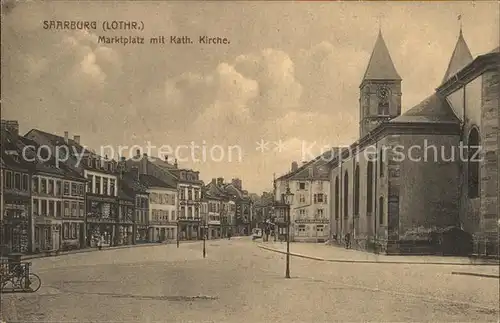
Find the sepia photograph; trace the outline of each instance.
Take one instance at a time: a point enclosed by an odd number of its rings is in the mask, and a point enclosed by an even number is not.
[[[500,3],[496,1],[177,1],[1,0],[0,263],[0,322],[140,322],[151,323],[218,322],[500,322]]]

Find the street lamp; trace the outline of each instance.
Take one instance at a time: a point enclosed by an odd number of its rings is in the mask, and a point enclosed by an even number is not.
[[[206,256],[206,246],[207,224],[207,214],[205,214],[203,218],[203,258],[207,257]]]
[[[177,241],[176,240],[177,245],[177,248],[179,248],[179,233],[180,235],[179,230],[179,216],[177,219],[177,237],[176,235]]]
[[[290,216],[290,211],[293,200],[294,194],[292,193],[291,192],[289,187],[288,186],[286,191],[282,196],[283,202],[286,204],[287,208],[287,230],[286,234],[287,238],[287,242],[286,263],[286,271],[285,276],[286,278],[290,278],[290,221],[291,223]]]

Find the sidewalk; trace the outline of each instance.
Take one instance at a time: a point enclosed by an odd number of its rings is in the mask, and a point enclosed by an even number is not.
[[[99,251],[96,247],[89,248],[77,249],[69,251],[60,252],[57,254],[53,254],[47,255],[43,253],[30,255],[22,256],[21,260],[24,261],[33,259],[53,257],[58,257],[67,255],[92,252]],[[141,243],[133,245],[125,245],[109,247],[103,247],[101,252],[105,251],[109,251],[121,249],[134,248],[147,247],[163,245],[169,245],[176,244],[176,241],[167,241],[161,243],[155,242]],[[203,240],[184,240],[179,242],[180,244],[200,242]]]
[[[290,243],[290,251],[293,256],[300,257],[320,261],[343,263],[378,264],[403,264],[426,265],[444,265],[455,266],[456,271],[455,274],[479,274],[499,276],[499,266],[498,262],[473,260],[463,257],[418,256],[395,256],[379,255],[367,252],[323,244],[305,243]],[[286,253],[286,242],[265,242],[263,243],[258,243],[259,248],[281,253]]]

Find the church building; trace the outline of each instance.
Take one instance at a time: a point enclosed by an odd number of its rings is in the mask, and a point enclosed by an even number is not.
[[[330,238],[342,244],[349,233],[353,248],[393,254],[411,253],[430,254],[465,254],[494,255],[498,253],[499,230],[499,125],[499,70],[500,54],[498,49],[473,58],[461,31],[442,81],[432,93],[420,103],[402,114],[401,100],[403,93],[401,76],[394,65],[382,34],[379,33],[365,73],[360,85],[359,112],[359,140],[340,152],[329,164],[332,197],[330,205]]]

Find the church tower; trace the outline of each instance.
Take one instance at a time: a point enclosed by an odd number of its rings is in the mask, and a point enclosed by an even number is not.
[[[380,30],[362,81],[360,85],[360,122],[359,126],[360,130],[360,139],[375,128],[381,123],[401,115],[401,78],[396,70]]]

